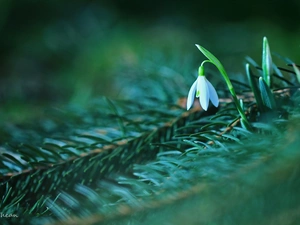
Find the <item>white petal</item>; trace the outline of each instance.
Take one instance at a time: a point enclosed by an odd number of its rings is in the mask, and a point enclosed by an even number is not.
[[[215,89],[212,85],[207,79],[206,82],[208,87],[209,97],[212,103],[215,107],[218,107],[219,103],[219,99],[217,93]]]
[[[193,104],[194,102],[194,98],[196,90],[196,88],[197,80],[196,80],[191,87],[188,94],[187,103],[187,110],[189,110]]]
[[[200,89],[196,90],[199,91],[200,91],[200,95],[199,100],[200,98],[200,104],[202,108],[206,111],[208,107],[209,101],[209,92],[208,87],[206,81],[207,81],[205,77],[206,76],[200,76],[198,77]]]

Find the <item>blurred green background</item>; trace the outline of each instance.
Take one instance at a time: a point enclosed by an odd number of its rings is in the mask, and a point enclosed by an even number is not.
[[[197,43],[203,45],[217,56],[223,63],[231,77],[242,76],[244,69],[244,58],[248,55],[255,59],[260,60],[262,38],[267,35],[272,50],[299,63],[300,33],[299,23],[300,7],[300,0],[284,1],[266,1],[254,0],[250,2],[240,1],[157,1],[127,1],[123,0],[101,1],[82,0],[72,1],[0,0],[0,13],[0,114],[1,122],[20,122],[37,117],[50,107],[61,107],[66,104],[84,105],[91,98],[103,95],[115,98],[132,98],[135,88],[139,86],[140,78],[154,71],[149,67],[155,65],[156,71],[162,69],[184,74],[190,82],[195,78],[194,73],[203,57],[193,44]],[[188,91],[188,85],[182,89]],[[126,90],[132,90],[131,94]]]

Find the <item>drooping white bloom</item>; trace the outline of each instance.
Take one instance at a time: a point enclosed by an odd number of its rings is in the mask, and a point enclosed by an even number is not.
[[[201,106],[205,111],[208,109],[209,101],[210,100],[215,107],[218,107],[219,103],[219,99],[217,93],[215,89],[202,73],[203,73],[203,68],[199,68],[199,75],[196,81],[194,82],[189,91],[187,101],[187,110],[189,110],[193,104],[194,102],[194,96],[198,97]]]

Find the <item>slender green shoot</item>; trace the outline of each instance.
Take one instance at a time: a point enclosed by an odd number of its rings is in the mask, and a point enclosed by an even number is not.
[[[272,64],[272,59],[270,50],[267,38],[265,36],[263,39],[263,47],[262,58],[262,62],[263,78],[266,83],[270,88],[271,86],[271,76],[273,71]]]

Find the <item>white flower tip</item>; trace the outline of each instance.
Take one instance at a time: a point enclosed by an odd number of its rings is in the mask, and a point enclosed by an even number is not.
[[[202,109],[205,111],[207,111],[208,105],[206,106],[202,106]]]
[[[200,50],[201,46],[197,44],[194,45]]]
[[[187,99],[187,110],[189,110],[192,106],[194,102],[194,98],[191,98],[190,95]]]
[[[219,100],[218,99],[215,101],[211,100],[214,106],[217,107],[219,106]]]

